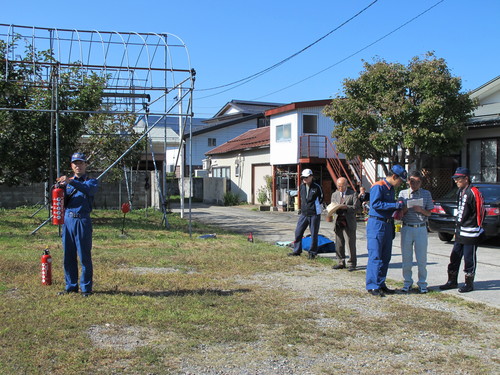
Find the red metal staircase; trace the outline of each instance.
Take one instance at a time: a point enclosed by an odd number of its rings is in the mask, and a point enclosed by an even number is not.
[[[329,173],[335,184],[341,176],[346,178],[351,189],[356,191],[362,183],[363,169],[363,164],[360,158],[356,157],[351,160],[346,159],[344,155],[338,153],[335,147],[328,137],[319,135],[305,135],[300,137],[300,143],[299,148],[301,161],[310,161],[315,160],[324,162]],[[372,183],[371,179],[365,175],[370,181]]]

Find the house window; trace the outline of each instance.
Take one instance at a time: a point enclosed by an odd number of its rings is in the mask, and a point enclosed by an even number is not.
[[[469,167],[472,181],[495,182],[500,182],[500,138],[492,138],[490,139],[486,139],[470,140],[468,144]]]
[[[211,147],[215,147],[216,145],[216,138],[208,138],[208,146]]]
[[[271,125],[270,124],[269,116],[268,118],[264,117],[262,118],[258,118],[257,121],[257,127],[259,128],[267,126]]]
[[[276,128],[276,141],[279,142],[290,142],[291,140],[291,124],[286,124],[282,125],[278,125]]]
[[[214,167],[212,170],[212,177],[230,178],[230,167]]]
[[[304,114],[303,117],[303,133],[306,134],[317,134],[318,130],[318,116],[316,115],[308,114]]]

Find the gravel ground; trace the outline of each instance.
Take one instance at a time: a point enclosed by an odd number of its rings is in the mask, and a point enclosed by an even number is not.
[[[498,317],[481,309],[475,309],[459,304],[439,300],[429,295],[410,294],[388,296],[384,298],[369,296],[364,289],[364,272],[334,271],[327,267],[304,264],[291,271],[256,275],[252,278],[235,280],[239,285],[285,290],[310,304],[317,311],[328,311],[333,308],[350,309],[368,321],[380,318],[390,318],[392,314],[397,320],[397,311],[388,307],[392,304],[419,308],[450,314],[453,319],[472,325],[475,329],[474,337],[453,337],[448,340],[427,330],[410,333],[401,330],[400,334],[371,335],[369,329],[361,329],[349,333],[343,341],[343,348],[316,351],[314,347],[297,344],[288,346],[293,355],[279,356],[273,348],[273,334],[279,331],[280,327],[276,327],[276,332],[263,330],[265,334],[258,341],[246,343],[225,343],[213,345],[202,345],[179,362],[177,374],[190,375],[294,375],[347,373],[372,374],[500,374],[500,356],[498,352]],[[88,333],[96,346],[124,350],[131,350],[141,346],[152,345],[160,333],[138,327],[117,327],[110,324],[102,327],[92,326]],[[321,330],[341,329],[346,325],[340,320],[316,314],[313,322]],[[484,368],[468,368],[466,358],[479,358]],[[164,268],[163,272],[176,272]],[[459,362],[464,358],[463,367]],[[143,269],[136,272],[147,272]],[[453,362],[451,368],[448,361]]]

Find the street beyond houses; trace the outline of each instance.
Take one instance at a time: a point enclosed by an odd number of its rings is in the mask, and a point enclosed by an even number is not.
[[[246,236],[251,232],[255,241],[264,241],[270,243],[294,241],[294,232],[298,217],[296,212],[257,211],[255,206],[246,205],[238,206],[213,206],[194,202],[190,208],[187,203],[184,208],[184,218],[222,228],[224,230],[242,234]],[[469,300],[500,308],[500,238],[494,238],[487,241],[478,248],[477,256],[478,260],[474,291],[466,294],[459,293],[456,289],[448,291],[440,291],[438,287],[447,281],[447,267],[452,246],[452,242],[442,242],[435,233],[429,233],[428,258],[428,281],[430,290],[443,293],[448,293]],[[402,286],[394,282],[402,282],[401,261],[400,233],[397,233],[393,245],[393,253],[388,272],[388,287]],[[358,272],[364,272],[368,258],[366,242],[365,223],[359,220],[357,230]],[[319,233],[335,241],[332,224],[322,219]],[[349,273],[345,270],[332,270],[332,282],[338,277],[346,277]],[[277,246],[275,250],[283,252],[284,262],[290,248]],[[459,276],[459,282],[463,284],[464,276],[461,269]],[[335,258],[335,254],[327,253],[319,256]],[[414,261],[413,274],[416,281],[416,265]],[[174,212],[181,212],[177,204],[173,209]],[[303,260],[308,262],[306,252]],[[364,289],[364,284],[360,286],[360,289]]]

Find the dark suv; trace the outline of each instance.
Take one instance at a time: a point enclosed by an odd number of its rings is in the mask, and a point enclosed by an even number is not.
[[[458,189],[455,187],[443,197],[439,199],[435,200],[431,216],[429,218],[429,229],[434,232],[437,232],[440,240],[445,241],[451,241],[454,235],[455,229],[455,219],[457,212],[457,195]],[[473,183],[481,192],[484,199],[486,211],[486,216],[483,225],[487,237],[494,237],[500,235],[500,183]]]

